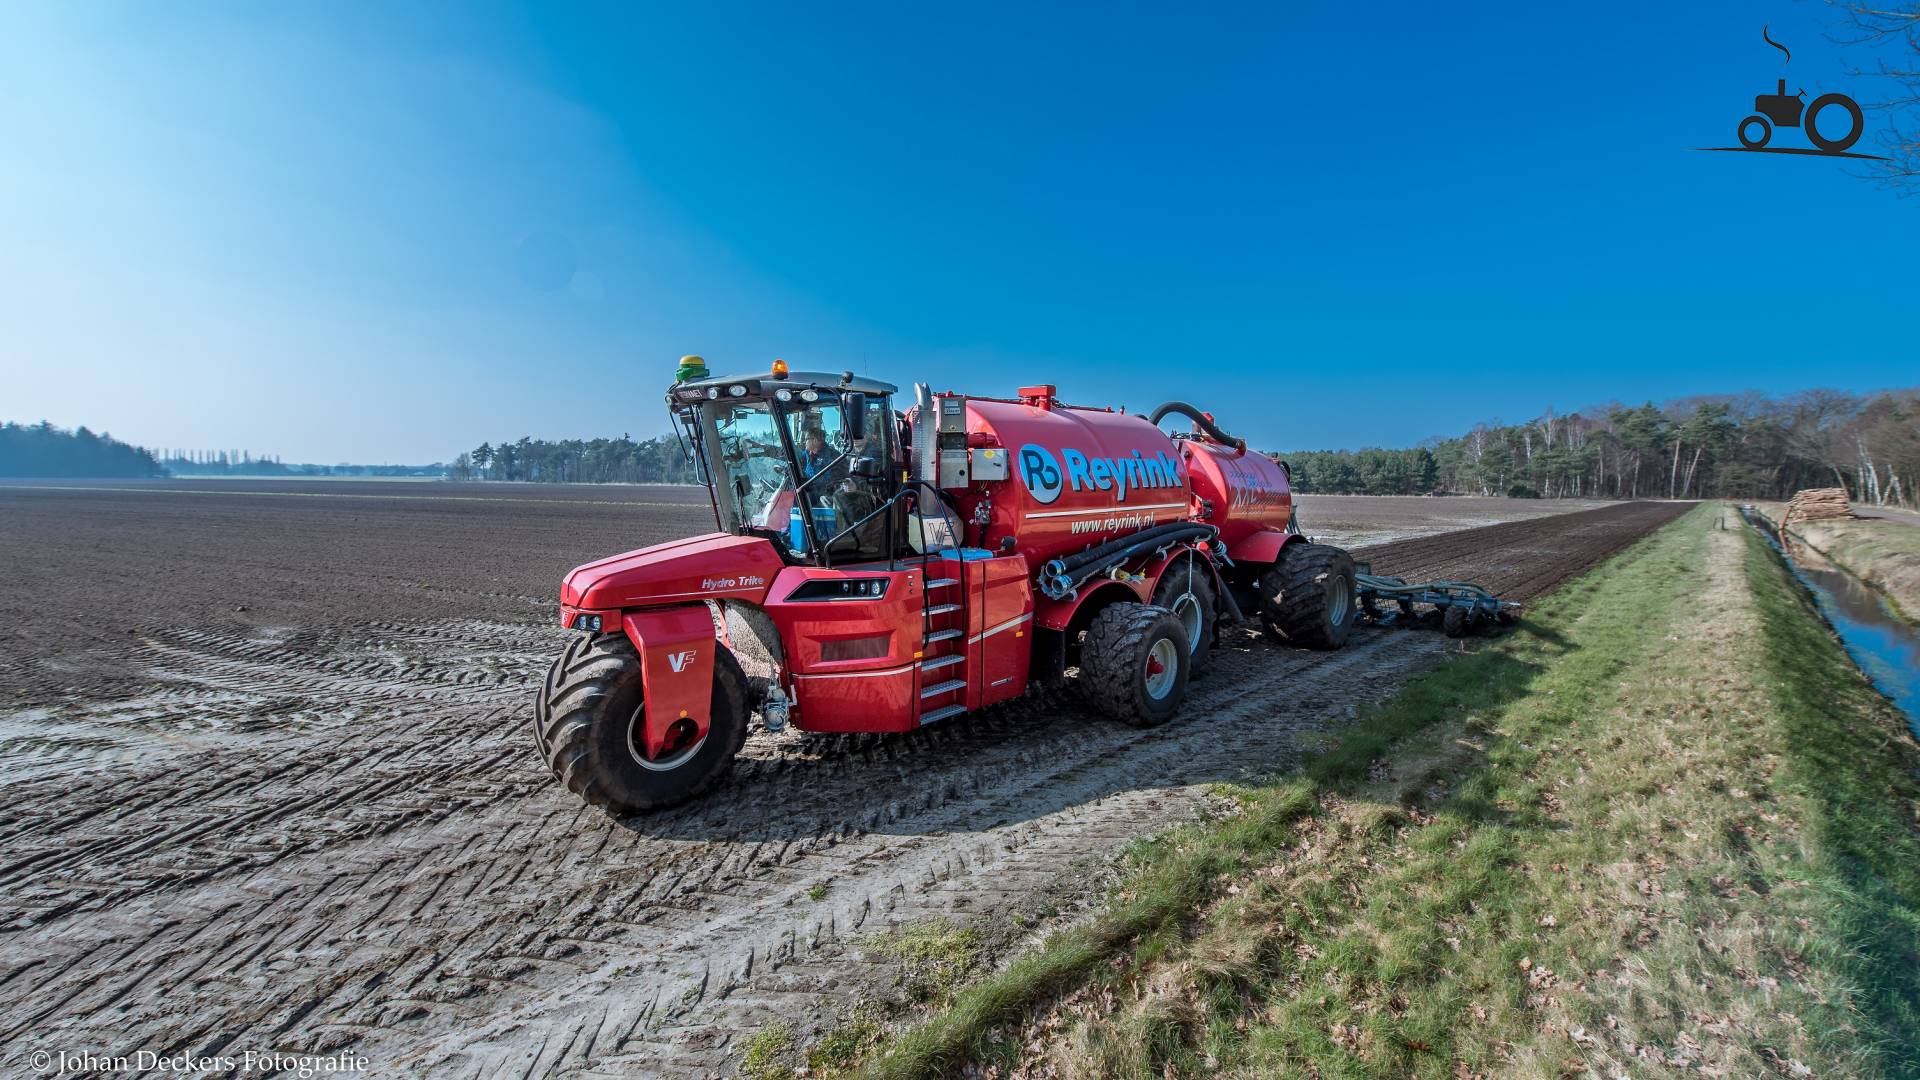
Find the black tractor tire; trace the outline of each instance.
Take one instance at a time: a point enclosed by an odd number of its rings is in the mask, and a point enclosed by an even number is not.
[[[1286,545],[1279,560],[1259,578],[1260,615],[1269,633],[1290,644],[1319,649],[1337,649],[1345,643],[1355,622],[1357,613],[1355,572],[1351,557],[1344,550],[1324,544],[1295,542]]]
[[[706,790],[727,771],[745,741],[749,712],[746,677],[729,649],[715,641],[714,680],[708,733],[699,743],[662,763],[644,764],[630,739],[644,707],[641,657],[623,632],[576,636],[552,665],[535,708],[534,735],[537,748],[555,777],[583,801],[616,814],[660,809],[683,802]]]
[[[1469,609],[1465,604],[1451,604],[1445,608],[1442,620],[1442,629],[1447,637],[1462,638],[1468,636],[1474,628]]]
[[[1863,115],[1859,105],[1848,96],[1838,93],[1829,93],[1816,98],[1807,108],[1801,125],[1809,140],[1822,151],[1833,154],[1843,153],[1858,141],[1864,129]],[[1817,129],[1815,116],[1829,106],[1838,106],[1849,115],[1850,125],[1847,134],[1837,139],[1826,138]]]
[[[1167,608],[1135,602],[1117,602],[1101,610],[1089,624],[1080,652],[1079,686],[1088,704],[1102,715],[1133,727],[1148,728],[1164,724],[1177,713],[1190,676],[1191,659],[1186,628],[1179,616]]]
[[[1206,669],[1210,661],[1217,617],[1217,607],[1210,568],[1196,557],[1177,559],[1163,574],[1153,593],[1152,604],[1173,611],[1192,636],[1190,675],[1197,675]]]

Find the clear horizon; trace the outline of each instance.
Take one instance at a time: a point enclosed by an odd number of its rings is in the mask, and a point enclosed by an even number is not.
[[[680,354],[701,353],[716,371],[762,370],[771,360],[996,395],[1043,380],[1077,403],[1148,408],[1171,397],[1194,401],[1263,449],[1408,446],[1489,420],[1704,394],[1911,387],[1920,358],[1911,322],[1920,205],[1820,158],[1690,152],[1731,143],[1734,125],[1774,83],[1871,99],[1873,82],[1844,73],[1874,59],[1833,45],[1828,9],[1726,3],[1674,8],[1388,10],[1360,33],[1349,13],[1253,9],[1174,21],[1152,8],[906,14],[895,8],[526,9],[509,6],[14,6],[0,13],[0,55],[15,83],[0,115],[13,155],[0,173],[0,230],[13,257],[0,266],[0,419],[97,430],[148,447],[243,448],[291,462],[428,463],[503,438],[651,437],[666,430],[660,395]],[[1794,49],[1790,64],[1759,38],[1760,23]],[[1866,153],[1884,124],[1868,109]]]

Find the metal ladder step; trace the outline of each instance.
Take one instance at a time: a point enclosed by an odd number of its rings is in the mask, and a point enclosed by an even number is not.
[[[955,654],[931,658],[922,661],[920,667],[922,671],[931,671],[956,664],[963,663],[965,659],[964,655]]]
[[[924,699],[935,697],[957,690],[964,689],[967,684],[964,680],[954,679],[938,683],[923,689],[920,696]]]
[[[938,578],[936,579],[929,579],[926,584],[928,589],[932,589],[953,586],[959,584],[958,578]]]
[[[966,706],[958,704],[953,704],[930,711],[921,715],[920,722],[922,726],[966,712]]]
[[[932,616],[940,615],[960,610],[962,605],[955,603],[934,605],[926,609],[927,615]]]
[[[932,644],[964,636],[964,630],[959,628],[952,628],[932,632],[925,637],[924,644]]]

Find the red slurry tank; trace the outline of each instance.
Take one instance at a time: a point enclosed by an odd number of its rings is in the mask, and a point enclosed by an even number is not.
[[[1171,438],[1146,416],[1100,408],[1070,407],[1054,401],[1050,387],[1030,387],[1018,401],[941,395],[937,402],[964,402],[969,464],[981,462],[981,450],[1004,450],[1007,469],[983,473],[976,467],[966,494],[959,499],[964,518],[987,523],[974,537],[977,545],[997,554],[1019,552],[1033,566],[1154,525],[1195,519],[1215,527],[1230,552],[1252,537],[1267,533],[1276,543],[1260,557],[1271,559],[1293,516],[1290,486],[1285,471],[1265,455],[1203,439]]]
[[[1286,533],[1294,517],[1289,476],[1275,461],[1263,454],[1196,440],[1181,440],[1181,449],[1188,463],[1192,494],[1205,501],[1204,508],[1210,511],[1202,519],[1217,527],[1231,555],[1244,543],[1263,533]]]
[[[978,545],[997,554],[1013,551],[1026,556],[1030,567],[1128,532],[1192,517],[1194,508],[1182,449],[1143,417],[1101,409],[1070,408],[971,398],[966,399],[969,449],[1003,448],[1009,467],[1003,479],[976,482],[961,501],[962,516],[976,521],[983,510],[987,521]]]

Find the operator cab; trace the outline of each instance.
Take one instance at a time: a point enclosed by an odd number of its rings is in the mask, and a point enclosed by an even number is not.
[[[708,378],[703,367],[682,370],[683,379],[668,392],[668,403],[711,492],[720,528],[734,534],[768,538],[786,562],[818,565],[892,558],[895,530],[888,511],[900,487],[901,470],[896,422],[891,406],[892,385],[846,373],[790,372],[778,361],[770,373]]]

